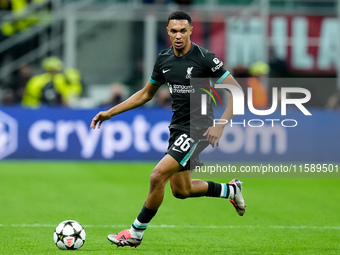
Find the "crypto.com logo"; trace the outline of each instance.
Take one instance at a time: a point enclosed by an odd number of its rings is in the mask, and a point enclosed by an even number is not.
[[[0,112],[0,159],[4,158],[17,150],[18,140],[18,128],[16,120],[1,111]]]
[[[311,98],[311,94],[309,90],[303,88],[291,87],[281,88],[281,115],[285,117],[286,113],[287,105],[294,105],[305,115],[313,115],[302,105],[308,102]],[[215,88],[223,88],[229,90],[233,97],[233,115],[244,115],[244,94],[241,88],[237,87],[233,85],[223,84],[215,84]],[[273,87],[272,94],[272,106],[268,109],[257,109],[253,106],[252,93],[252,88],[248,87],[248,93],[247,104],[250,112],[256,115],[264,116],[274,113],[278,106],[278,89]],[[271,122],[273,127],[275,121],[281,121],[281,125],[287,127],[294,127],[297,125],[297,121],[293,119],[280,120],[278,119],[267,119],[265,120]],[[201,114],[206,116],[207,112],[207,95],[202,93],[201,98]],[[263,120],[258,119],[248,120],[248,126],[255,127],[260,127],[264,124]],[[287,94],[297,93],[304,94],[305,98],[296,98],[292,99],[287,97]],[[217,124],[227,124],[229,120],[221,119],[214,119],[214,126]],[[284,122],[293,122],[293,125],[285,125]],[[260,123],[256,125],[250,124],[255,122]],[[242,123],[244,127],[246,122],[245,120]],[[215,94],[217,94],[215,90],[213,90]],[[212,97],[211,93],[207,93]]]

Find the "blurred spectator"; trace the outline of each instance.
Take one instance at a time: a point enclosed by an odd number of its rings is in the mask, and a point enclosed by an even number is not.
[[[30,31],[33,26],[39,25],[41,26],[50,23],[51,19],[51,13],[52,1],[48,0],[0,0],[0,42],[16,35]],[[39,35],[30,36],[23,41],[18,40],[13,44],[6,51],[0,52],[0,68],[4,66],[9,61],[16,60],[39,46],[39,40],[41,40],[41,34]],[[44,32],[46,35],[50,34],[50,29],[46,28]]]
[[[266,86],[261,82],[261,78],[269,72],[269,65],[263,62],[254,62],[249,68],[249,72],[251,76],[251,77],[247,79],[247,82],[248,86],[252,88],[252,94],[253,106],[258,109],[265,108],[268,106],[268,96]]]
[[[1,8],[5,10],[10,11],[11,16],[10,20],[3,20],[1,23],[1,32],[3,36],[7,37],[11,36],[17,32],[20,31],[24,30],[29,26],[28,22],[24,19],[26,10],[27,10],[27,1],[25,0],[10,0],[12,1],[6,0],[1,0],[0,4]]]
[[[50,19],[50,14],[49,14],[51,6],[43,5],[50,2],[47,0],[0,0],[0,8],[5,10],[10,11],[11,15],[6,17],[11,17],[7,20],[3,20],[1,24],[1,32],[6,38],[24,30],[31,28],[30,27],[39,23],[48,23]],[[35,8],[34,11],[30,11],[31,7]]]
[[[148,4],[169,4],[174,3],[180,5],[189,5],[193,3],[193,0],[143,0],[143,3]]]
[[[335,110],[339,110],[340,112],[340,90],[338,90],[328,98],[327,103],[327,108],[330,109]]]
[[[11,80],[11,82],[4,88],[2,102],[4,104],[19,104],[22,100],[22,99],[27,82],[28,82],[32,75],[32,71],[30,66],[28,65],[24,65],[20,67],[20,68],[15,74]]]
[[[81,74],[78,70],[71,68],[67,68],[63,69],[63,63],[58,57],[50,57],[43,60],[42,67],[46,72],[45,73],[34,76],[28,81],[22,101],[22,105],[27,107],[36,108],[40,107],[42,105],[70,105],[74,104],[74,100],[82,94]]]
[[[269,50],[269,65],[270,69],[269,76],[273,78],[273,77],[278,78],[288,77],[289,75],[289,73],[286,62],[283,60],[277,57],[275,50],[272,46]]]
[[[175,3],[181,5],[189,5],[193,3],[193,0],[174,0]]]
[[[111,88],[111,95],[108,101],[101,106],[110,107],[114,106],[122,102],[126,99],[128,95],[128,91],[126,87],[123,84],[119,83],[114,83]]]
[[[154,105],[160,107],[164,107],[166,108],[171,107],[171,98],[170,94],[169,89],[164,87],[159,89],[156,95],[156,99]]]
[[[143,0],[143,3],[148,4],[165,4],[171,2],[168,0]]]

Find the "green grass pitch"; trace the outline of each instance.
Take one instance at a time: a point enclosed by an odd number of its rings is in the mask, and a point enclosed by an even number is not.
[[[182,200],[173,198],[168,184],[165,199],[158,213],[145,233],[143,243],[137,249],[128,247],[120,248],[110,245],[106,238],[108,234],[120,231],[129,227],[141,209],[149,188],[149,176],[155,163],[89,162],[44,162],[24,161],[20,162],[2,161],[0,165],[0,254],[139,254],[298,254],[340,254],[340,179],[241,179],[244,183],[244,196],[248,205],[246,214],[242,217],[238,216],[229,201],[216,198],[193,198]],[[87,236],[84,246],[78,251],[66,251],[58,250],[53,241],[53,231],[60,222],[69,219],[79,221],[85,228]],[[228,176],[228,179],[212,179],[217,182],[228,182],[236,176]]]

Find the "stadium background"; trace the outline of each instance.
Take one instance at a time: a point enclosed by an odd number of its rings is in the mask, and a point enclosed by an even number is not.
[[[247,70],[254,62],[261,61],[269,63],[270,71],[263,79],[270,99],[272,87],[301,87],[309,89],[312,96],[306,106],[310,111],[315,110],[316,114],[311,117],[305,116],[295,107],[290,115],[280,117],[279,108],[273,118],[282,120],[296,117],[299,124],[294,128],[271,128],[267,137],[257,133],[250,137],[249,126],[224,134],[225,149],[221,148],[223,152],[230,154],[229,161],[306,161],[310,160],[323,161],[336,160],[335,155],[338,150],[339,135],[337,128],[338,103],[331,106],[328,101],[332,96],[339,97],[340,82],[337,75],[340,69],[337,63],[339,56],[339,5],[337,1],[184,1],[185,5],[179,5],[180,1],[157,1],[153,2],[131,1],[31,1],[20,19],[28,19],[32,13],[38,16],[37,22],[26,29],[3,37],[0,45],[1,63],[0,73],[1,129],[0,158],[73,159],[139,159],[158,160],[166,147],[167,134],[164,122],[169,120],[169,106],[157,102],[159,96],[140,111],[119,116],[114,119],[123,125],[103,133],[117,142],[117,153],[109,153],[110,143],[101,144],[101,140],[91,132],[85,130],[97,108],[106,109],[112,105],[110,101],[116,92],[123,100],[142,87],[150,76],[155,59],[160,50],[169,46],[169,41],[165,30],[167,13],[178,8],[184,8],[191,13],[195,31],[191,37],[194,42],[213,51],[242,84],[246,82],[241,70]],[[20,78],[20,71],[23,66],[29,66],[32,75],[41,73],[41,63],[47,56],[56,56],[63,60],[64,66],[77,68],[81,72],[84,92],[81,97],[69,103],[69,107],[61,109],[50,115],[47,109],[29,112],[21,111],[20,103],[8,101],[8,92]],[[95,145],[92,153],[86,155],[78,145],[83,141],[76,136],[81,121],[83,130],[78,132],[88,136],[87,142]],[[2,11],[2,23],[19,19],[16,15]],[[63,145],[56,141],[58,136],[63,136]],[[257,119],[261,116],[247,116],[243,119]],[[36,116],[34,122],[31,117],[26,120],[23,116]],[[67,124],[70,129],[64,133]],[[300,138],[307,140],[302,144]],[[68,123],[61,124],[66,119]],[[37,135],[32,139],[32,133]]]
[[[276,119],[295,119],[298,123],[297,127],[286,128],[281,125],[270,128],[267,122],[264,127],[256,129],[239,125],[225,132],[220,147],[203,155],[209,161],[225,157],[225,161],[236,165],[283,164],[305,164],[322,163],[338,165],[340,144],[339,122],[340,118],[339,94],[340,88],[340,0],[315,1],[311,0],[195,0],[181,1],[101,0],[76,1],[48,0],[44,1],[29,1],[23,16],[17,16],[9,10],[0,9],[1,24],[7,21],[12,22],[39,14],[36,22],[25,29],[0,37],[0,189],[1,193],[0,236],[8,245],[0,244],[0,254],[55,254],[52,239],[53,226],[66,219],[73,218],[88,226],[89,238],[83,249],[92,254],[109,252],[102,239],[111,229],[129,225],[138,211],[147,191],[149,174],[153,166],[164,154],[168,139],[167,128],[171,114],[169,105],[159,105],[156,99],[141,108],[118,116],[104,124],[101,131],[89,129],[91,120],[98,110],[110,108],[110,99],[118,87],[123,99],[142,87],[150,76],[154,62],[160,50],[170,45],[165,31],[167,15],[173,10],[184,9],[192,15],[194,30],[192,41],[212,51],[221,58],[227,69],[243,82],[242,70],[246,70],[256,61],[267,62],[272,69],[263,79],[270,99],[273,87],[303,87],[311,92],[312,98],[305,106],[313,115],[308,117],[295,107],[288,109],[287,116],[282,116],[279,109],[269,118]],[[246,198],[251,205],[247,220],[233,218],[222,223],[216,220],[224,217],[222,204],[205,200],[180,202],[171,200],[169,189],[162,211],[177,216],[178,208],[187,214],[195,207],[199,216],[169,217],[160,214],[153,222],[154,229],[150,236],[163,238],[159,246],[146,241],[140,253],[149,254],[172,254],[201,252],[207,254],[243,254],[231,248],[245,249],[245,254],[337,254],[340,248],[338,243],[340,225],[338,215],[339,179],[318,179],[316,175],[306,174],[297,179],[278,174],[275,179],[246,179]],[[23,66],[28,66],[32,75],[42,72],[41,63],[47,56],[58,56],[66,66],[76,68],[81,72],[84,89],[82,96],[67,106],[27,109],[7,99],[9,89],[18,79],[18,73]],[[184,240],[168,249],[166,240],[177,241],[172,235],[182,231],[191,239],[195,238],[197,247],[195,251]],[[206,228],[210,234],[222,236],[230,244],[226,247],[217,241],[207,241]],[[255,116],[247,112],[245,116],[236,116],[237,121],[256,119],[266,120],[267,116]],[[70,199],[74,194],[74,186],[82,191],[82,199]],[[216,176],[218,181],[235,177],[227,174]],[[121,195],[125,191],[132,201],[121,201]],[[218,212],[212,218],[206,208],[215,208]],[[232,241],[227,234],[231,229],[237,233]],[[338,103],[330,106],[330,98],[335,98]],[[118,202],[107,205],[112,198]],[[38,196],[46,207],[38,203]],[[121,212],[120,208],[127,208],[128,212]],[[239,243],[249,243],[246,248]],[[0,1],[2,9],[6,1]],[[63,207],[55,201],[62,201]]]

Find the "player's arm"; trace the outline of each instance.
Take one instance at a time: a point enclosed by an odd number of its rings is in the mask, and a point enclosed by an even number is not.
[[[214,147],[216,141],[216,146],[220,145],[219,144],[219,140],[223,133],[223,130],[226,124],[232,119],[233,115],[233,95],[227,88],[226,90],[231,94],[224,112],[221,117],[220,120],[224,120],[216,123],[215,126],[209,127],[205,133],[204,134],[209,142]],[[242,92],[243,92],[241,87],[231,74],[229,74],[221,83],[221,84],[225,84],[232,85],[239,88]]]
[[[102,111],[97,114],[92,120],[90,128],[95,129],[98,123],[98,129],[100,128],[103,121],[110,119],[114,116],[124,112],[138,107],[144,104],[152,99],[159,88],[161,86],[154,85],[149,81],[148,81],[143,89],[140,90],[123,102],[117,105],[106,111]]]

